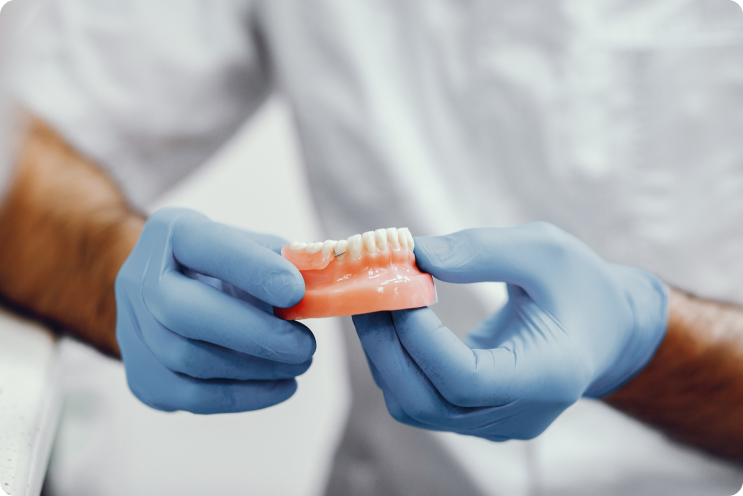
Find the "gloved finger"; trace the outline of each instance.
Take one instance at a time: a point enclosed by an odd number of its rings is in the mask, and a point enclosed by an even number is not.
[[[203,379],[264,380],[270,380],[294,378],[306,372],[312,363],[312,359],[299,363],[284,363],[253,356],[207,342],[185,338],[156,323],[152,323],[160,328],[143,336],[157,334],[157,339],[147,339],[147,344],[158,359],[162,363],[170,370],[196,378]]]
[[[403,411],[413,419],[432,428],[441,428],[445,430],[475,428],[487,423],[495,409],[491,408],[468,409],[451,404],[436,389],[428,378],[406,352],[398,338],[389,311],[354,316],[353,320],[358,334],[364,348],[375,368],[375,376],[379,384],[383,384],[396,399]]]
[[[274,234],[254,231],[250,231],[239,229],[238,231],[241,235],[255,243],[268,249],[280,255],[283,246],[289,244],[289,241],[282,237]]]
[[[550,415],[544,413],[544,405],[537,405],[526,402],[515,402],[497,407],[474,408],[462,409],[467,412],[460,418],[446,422],[445,426],[422,422],[409,415],[390,389],[385,383],[373,362],[369,361],[371,371],[383,393],[387,409],[391,416],[398,421],[404,424],[419,428],[440,431],[449,431],[464,435],[470,435],[500,442],[512,439],[532,439],[543,432],[551,422],[562,410],[557,409]]]
[[[185,267],[182,267],[182,273],[187,277],[198,281],[213,287],[228,295],[239,299],[269,314],[273,314],[273,307],[269,304],[230,284],[219,279],[201,274]]]
[[[552,404],[540,401],[524,401],[518,400],[501,408],[484,423],[477,427],[461,430],[462,434],[485,438],[496,441],[504,441],[512,439],[525,440],[533,439],[542,433],[564,409],[565,405]]]
[[[391,312],[397,334],[406,351],[431,381],[445,399],[455,405],[466,407],[503,405],[529,398],[538,398],[546,404],[553,402],[569,405],[578,399],[582,391],[569,386],[585,383],[585,378],[572,378],[570,374],[586,374],[578,367],[565,367],[565,363],[572,363],[574,350],[568,344],[551,342],[551,335],[564,336],[557,323],[544,316],[544,321],[523,323],[524,329],[508,329],[512,337],[517,334],[524,340],[531,340],[527,347],[525,341],[509,340],[508,344],[492,349],[471,349],[458,339],[448,328],[444,327],[432,311],[427,308]]]
[[[304,280],[296,267],[278,254],[251,240],[240,230],[214,222],[203,216],[181,216],[174,224],[172,235],[172,248],[175,259],[183,265],[195,271],[227,282],[274,306],[281,307],[290,307],[298,303],[304,295]]]
[[[365,350],[364,349],[365,356],[370,369],[371,373],[376,385],[377,385],[381,390],[383,386],[383,382],[381,379],[378,374],[379,374],[376,368],[371,360]]]
[[[551,311],[559,306],[566,279],[580,285],[583,278],[591,277],[592,271],[577,270],[591,261],[596,261],[596,271],[602,266],[600,258],[577,239],[548,223],[533,223],[511,228],[490,228],[465,230],[445,236],[432,236],[415,238],[415,249],[416,263],[420,269],[443,281],[457,283],[469,283],[491,281],[501,281],[522,287],[535,301]]]
[[[200,380],[174,372],[163,365],[144,343],[138,330],[133,332],[117,332],[117,337],[126,368],[127,380],[131,391],[144,403],[153,408],[165,411],[182,410],[200,414],[228,413],[257,410],[281,403],[293,395],[297,387],[296,379],[263,381]]]
[[[299,364],[305,362],[314,354],[316,347],[314,336],[307,327],[298,322],[281,320],[210,286],[189,278],[178,272],[167,272],[153,284],[144,284],[144,299],[148,309],[157,321],[170,330],[188,338],[208,342],[247,354],[275,361]],[[148,329],[144,329],[148,342],[158,338]]]
[[[386,385],[382,379],[373,362],[368,360],[371,372],[378,387],[382,390],[386,406],[391,416],[399,422],[414,427],[430,430],[443,431],[447,431],[447,429],[421,422],[408,415],[394,396],[394,395]]]

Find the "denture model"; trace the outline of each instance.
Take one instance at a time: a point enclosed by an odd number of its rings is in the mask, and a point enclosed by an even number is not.
[[[431,305],[438,300],[432,276],[421,272],[415,264],[414,243],[412,236],[407,228],[389,228],[357,234],[345,240],[310,243],[294,242],[282,248],[281,254],[299,269],[305,281],[305,296],[298,304],[290,308],[274,308],[275,315],[286,320],[354,315],[380,311],[397,310]]]

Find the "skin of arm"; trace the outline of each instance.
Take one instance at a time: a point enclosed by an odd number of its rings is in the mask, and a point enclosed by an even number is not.
[[[98,167],[78,154],[51,129],[39,121],[32,119],[18,156],[16,175],[0,211],[0,294],[8,303],[71,333],[109,355],[119,356],[115,335],[116,310],[113,287],[116,275],[139,238],[145,218],[132,209],[117,187]],[[605,399],[607,403],[681,441],[724,457],[743,462],[743,309],[697,298],[672,289],[667,335],[648,366],[625,386]]]
[[[672,289],[669,304],[669,322],[666,336],[651,362],[624,387],[603,400],[610,405],[662,431],[670,437],[720,456],[743,463],[743,308],[702,299]]]
[[[99,168],[76,152],[50,128],[38,120],[31,119],[17,156],[16,172],[0,211],[0,297],[12,307],[40,318],[56,329],[62,329],[91,344],[104,353],[118,357],[119,351],[115,336],[116,314],[114,282],[119,269],[136,243],[145,221],[144,217],[133,211],[117,187]]]

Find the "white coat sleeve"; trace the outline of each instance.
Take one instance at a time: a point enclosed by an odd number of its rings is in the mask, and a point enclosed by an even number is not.
[[[253,4],[250,0],[125,0],[46,0],[24,40],[11,86],[13,95],[21,106],[48,123],[75,148],[108,171],[136,206],[142,207],[209,157],[262,102],[270,91],[270,79],[259,33],[252,18]]]

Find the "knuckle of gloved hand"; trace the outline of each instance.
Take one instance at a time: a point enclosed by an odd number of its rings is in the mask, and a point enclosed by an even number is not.
[[[185,253],[195,253],[201,255],[208,250],[210,244],[202,241],[204,238],[204,232],[206,224],[211,222],[208,218],[196,212],[189,211],[185,211],[171,220],[172,225],[171,238],[174,248],[181,256]]]

